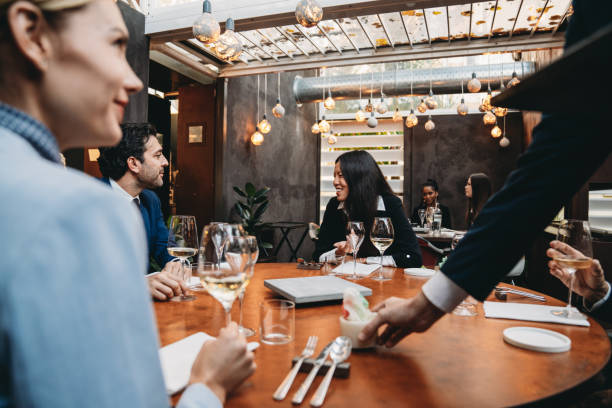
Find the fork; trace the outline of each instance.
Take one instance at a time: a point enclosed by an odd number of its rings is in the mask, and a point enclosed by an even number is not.
[[[283,400],[286,396],[301,366],[304,360],[308,357],[312,356],[314,352],[318,340],[318,336],[310,336],[303,351],[302,352],[298,360],[274,393],[273,398],[278,401]]]

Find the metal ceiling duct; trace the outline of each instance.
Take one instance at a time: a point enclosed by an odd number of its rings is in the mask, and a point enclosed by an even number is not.
[[[322,102],[327,95],[327,89],[330,87],[334,100],[359,99],[360,76],[361,77],[362,99],[368,98],[371,90],[374,97],[380,98],[381,82],[385,97],[404,96],[410,95],[410,87],[412,81],[413,95],[425,95],[429,93],[431,77],[431,84],[434,94],[456,94],[461,93],[461,81],[464,81],[464,92],[468,93],[466,85],[474,72],[482,85],[481,92],[486,92],[489,81],[493,91],[500,88],[500,76],[505,86],[512,77],[512,73],[516,71],[520,79],[535,72],[535,64],[531,62],[520,62],[515,64],[497,64],[476,66],[450,67],[404,71],[393,71],[381,72],[358,74],[323,77],[306,77],[296,76],[293,85],[294,96],[297,103]]]

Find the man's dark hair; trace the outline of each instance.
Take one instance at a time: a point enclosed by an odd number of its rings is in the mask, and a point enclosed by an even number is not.
[[[98,162],[100,170],[103,176],[116,180],[120,179],[128,171],[127,160],[130,157],[134,157],[143,163],[144,157],[145,146],[150,136],[155,136],[157,132],[154,126],[148,123],[126,123],[121,125],[123,136],[118,145],[111,147],[101,147]]]

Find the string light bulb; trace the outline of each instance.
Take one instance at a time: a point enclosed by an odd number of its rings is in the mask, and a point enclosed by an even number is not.
[[[394,122],[398,122],[402,121],[402,117],[398,107],[396,107],[393,115],[392,120]]]
[[[512,77],[507,84],[507,88],[511,88],[521,82],[520,81],[518,77],[516,72],[512,72]]]
[[[234,30],[234,22],[232,18],[228,18],[226,21],[225,30],[223,34],[218,39],[215,44],[216,44],[215,49],[218,56],[222,59],[228,61],[232,61],[238,59],[242,52],[242,44]]]
[[[330,145],[334,145],[336,144],[338,140],[336,136],[332,133],[327,137],[327,143]]]
[[[429,96],[425,98],[424,102],[428,109],[433,110],[437,108],[438,106],[438,104],[433,97],[433,93],[430,89]]]
[[[499,144],[502,148],[505,148],[509,146],[510,144],[510,140],[505,136],[500,139]]]
[[[258,127],[256,127],[256,131],[251,135],[250,139],[252,144],[256,146],[257,146],[261,145],[264,141],[264,137],[262,133],[260,132]]]
[[[321,121],[320,121],[318,125],[321,133],[327,133],[329,132],[331,128],[330,124],[326,121],[325,116],[323,116]]]
[[[333,110],[335,107],[335,102],[331,94],[331,90],[330,90],[327,98],[325,99],[324,104],[325,109],[329,110]]]
[[[213,43],[218,40],[220,33],[220,26],[211,13],[211,4],[210,0],[204,0],[203,5],[203,14],[197,18],[193,24],[192,29],[193,36],[202,43],[207,44]]]
[[[483,99],[481,105],[483,110],[485,111],[489,111],[493,108],[491,104],[491,100],[492,96],[491,90],[489,90],[487,94]]]
[[[507,113],[507,108],[501,107],[495,107],[493,110],[494,114],[498,117],[505,117]]]
[[[414,114],[414,110],[412,109],[411,109],[410,113],[407,117],[405,123],[407,128],[411,128],[415,127],[418,123],[418,117]]]
[[[371,114],[370,118],[368,118],[367,122],[367,126],[371,128],[373,128],[377,127],[378,123],[378,121],[375,116],[374,112],[371,112]]]
[[[464,98],[462,98],[460,103],[457,107],[457,113],[462,116],[466,116],[468,113],[468,107],[466,103],[465,105],[465,101]]]
[[[264,134],[268,134],[271,130],[271,125],[269,121],[267,119],[266,114],[264,114],[262,120],[258,123],[258,127],[261,133]]]
[[[356,121],[360,122],[364,122],[366,120],[366,116],[364,111],[361,108],[356,112],[355,117]]]
[[[320,132],[320,128],[318,123],[314,123],[311,128],[311,132],[314,134],[319,134]]]
[[[468,81],[467,86],[468,91],[472,93],[476,93],[480,91],[481,87],[481,83],[480,82],[476,77],[476,73],[474,71],[472,74],[472,78]]]
[[[429,132],[435,129],[435,124],[432,119],[431,115],[429,115],[428,120],[425,124],[424,127],[427,132]]]
[[[496,124],[492,129],[491,131],[491,135],[493,138],[497,138],[501,136],[502,135],[502,131],[500,127]]]
[[[485,125],[492,125],[496,123],[496,117],[492,112],[488,111],[487,111],[483,117],[483,121]]]
[[[298,22],[303,26],[307,28],[313,27],[322,19],[323,15],[323,10],[321,6],[314,0],[300,0],[296,6],[295,15]]]
[[[285,113],[285,109],[283,105],[280,103],[280,99],[277,99],[276,104],[273,108],[272,111],[273,115],[277,118],[281,118],[283,117]]]
[[[372,104],[370,99],[368,99],[368,103],[366,105],[364,109],[366,113],[367,111],[368,113],[373,112],[374,109],[373,104]]]
[[[376,112],[377,112],[382,115],[383,114],[384,114],[388,111],[388,107],[385,101],[384,102],[384,98],[381,97],[380,101],[376,106]]]
[[[421,101],[417,107],[417,110],[421,113],[425,113],[427,110],[427,105],[425,104],[423,99],[421,99]]]

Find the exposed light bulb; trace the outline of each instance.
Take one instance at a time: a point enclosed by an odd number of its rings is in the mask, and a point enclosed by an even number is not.
[[[468,108],[467,103],[466,105],[463,97],[461,100],[461,102],[457,107],[457,113],[462,116],[463,116],[467,115],[468,111]]]
[[[226,21],[225,31],[217,40],[215,48],[217,54],[222,60],[232,61],[237,59],[242,52],[242,44],[234,30],[234,23],[233,19],[229,18]]]
[[[356,121],[360,122],[364,122],[366,120],[366,116],[364,112],[364,111],[361,110],[361,108],[356,112],[355,117]]]
[[[438,104],[433,97],[433,93],[434,92],[430,91],[429,96],[425,98],[424,102],[428,109],[433,110],[437,108],[438,106]]]
[[[321,121],[319,123],[319,129],[321,133],[326,133],[330,131],[331,127],[329,123],[325,120],[325,116],[323,116]]]
[[[329,110],[333,110],[335,107],[335,102],[331,95],[331,92],[330,92],[328,97],[325,99],[324,104],[325,109]]]
[[[480,91],[481,87],[481,83],[480,82],[476,77],[476,72],[472,73],[472,78],[468,81],[467,86],[468,91],[472,93],[476,93]]]
[[[433,130],[435,128],[435,124],[432,119],[431,115],[430,115],[427,122],[426,122],[424,126],[425,130],[429,132]]]
[[[502,131],[500,127],[496,125],[491,131],[491,135],[493,138],[497,138],[501,136],[502,135]]]
[[[258,146],[262,144],[264,140],[264,137],[262,133],[261,134],[258,127],[255,132],[252,134],[250,139],[252,144],[256,146]]]
[[[388,107],[384,100],[384,98],[381,98],[380,102],[376,105],[376,112],[378,112],[380,114],[384,114],[388,111]]]
[[[332,133],[327,138],[327,143],[330,145],[334,145],[336,144],[338,140],[336,136]]]
[[[374,112],[372,112],[370,118],[368,118],[367,122],[367,126],[371,128],[373,128],[377,127],[378,123],[378,121],[375,116]]]
[[[314,134],[319,134],[320,132],[320,128],[318,123],[314,123],[311,128],[311,132]]]
[[[285,110],[284,106],[280,103],[280,99],[278,99],[276,100],[276,104],[273,108],[272,111],[273,115],[277,118],[282,118],[285,114]]]
[[[505,136],[499,141],[499,145],[504,148],[509,146],[510,144],[510,140]]]
[[[323,15],[323,10],[321,6],[314,0],[300,0],[296,6],[295,15],[298,22],[303,26],[308,28],[316,25],[322,19]]]
[[[414,110],[412,108],[410,112],[410,113],[407,117],[405,122],[406,126],[406,127],[411,128],[417,125],[418,123],[418,117],[414,114]]]
[[[498,117],[502,117],[506,116],[507,112],[507,108],[499,107],[495,107],[493,110],[494,114]]]
[[[516,72],[514,72],[513,71],[511,80],[508,82],[507,87],[508,88],[510,88],[520,83],[520,80],[519,80]],[[501,144],[501,141],[500,142]]]
[[[364,110],[369,113],[373,111],[374,109],[373,104],[372,104],[370,99],[368,99],[368,102],[365,107]]]
[[[296,102],[296,106],[299,108],[300,108],[304,105],[303,104],[298,102],[297,104]]]
[[[489,111],[487,111],[483,117],[483,121],[485,125],[492,125],[496,123],[496,118],[494,114]]]
[[[491,100],[492,96],[491,91],[488,91],[487,95],[483,99],[481,104],[484,111],[488,111],[492,110]]]
[[[261,133],[264,134],[268,134],[271,130],[271,125],[267,119],[266,115],[264,113],[262,120],[258,123],[258,127]]]
[[[423,99],[421,99],[421,101],[417,107],[417,110],[421,113],[425,113],[427,109],[427,105],[425,104]]]
[[[399,108],[396,107],[392,118],[393,122],[398,122],[402,121],[402,119],[401,112],[400,114]]]
[[[211,13],[211,4],[209,0],[205,0],[203,3],[203,13],[194,21],[192,29],[193,35],[196,39],[205,44],[208,44],[217,41],[220,35],[220,25],[214,18]]]

